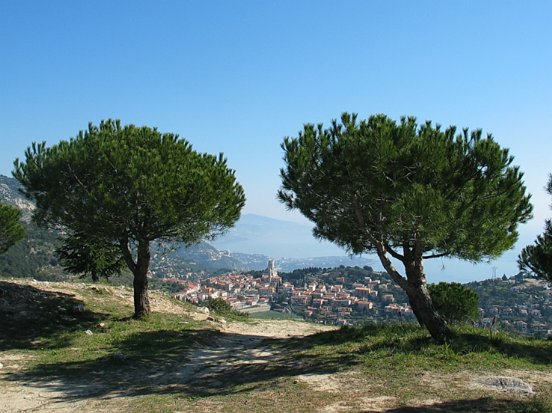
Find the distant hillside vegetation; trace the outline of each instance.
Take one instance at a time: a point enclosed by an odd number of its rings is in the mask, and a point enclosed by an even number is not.
[[[40,228],[32,222],[31,218],[34,205],[19,192],[19,183],[15,179],[0,175],[0,202],[14,206],[23,211],[23,223],[27,231],[27,236],[11,248],[4,254],[0,255],[0,274],[18,277],[31,277],[39,279],[45,279],[60,278],[54,274],[64,273],[54,253],[57,240],[57,234]]]

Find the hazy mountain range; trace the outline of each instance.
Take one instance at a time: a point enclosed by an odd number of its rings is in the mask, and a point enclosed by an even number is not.
[[[290,222],[253,214],[243,214],[235,226],[224,235],[211,242],[216,248],[233,252],[245,252],[255,254],[263,254],[275,257],[286,257],[293,258],[317,256],[341,256],[346,255],[344,250],[329,242],[316,240],[312,234],[312,227],[306,224]]]

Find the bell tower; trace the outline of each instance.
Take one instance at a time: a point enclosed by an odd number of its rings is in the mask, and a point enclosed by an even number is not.
[[[273,276],[278,276],[277,271],[275,267],[275,264],[273,259],[269,259],[268,264],[269,282],[271,282]]]

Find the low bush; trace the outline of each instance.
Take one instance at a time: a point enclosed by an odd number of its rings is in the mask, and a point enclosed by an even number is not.
[[[473,290],[459,283],[451,283],[441,282],[441,283],[429,285],[429,292],[436,310],[445,320],[448,324],[471,322],[476,321],[479,317],[479,297]]]

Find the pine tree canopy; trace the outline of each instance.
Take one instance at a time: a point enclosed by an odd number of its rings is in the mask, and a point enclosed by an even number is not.
[[[551,282],[552,282],[552,220],[546,220],[544,233],[538,236],[534,244],[526,247],[522,250],[518,259],[518,263],[521,270],[532,273]],[[547,187],[547,192],[552,196],[552,175],[550,175]]]
[[[354,253],[376,250],[375,242],[383,242],[389,251],[418,243],[423,253],[429,256],[453,256],[474,261],[489,257],[495,257],[513,246],[518,237],[517,224],[529,220],[532,209],[518,167],[512,165],[513,158],[506,149],[500,147],[490,135],[483,137],[480,129],[470,133],[466,128],[459,134],[454,126],[444,130],[438,125],[434,126],[429,122],[419,125],[414,117],[402,118],[399,124],[383,115],[376,115],[358,123],[356,115],[343,114],[340,123],[334,120],[328,129],[310,124],[305,125],[297,138],[285,138],[283,145],[286,167],[281,170],[282,182],[279,199],[292,209],[297,209],[316,224],[315,234],[343,246]]]
[[[196,153],[188,142],[173,134],[160,132],[149,127],[121,126],[119,121],[108,120],[101,123],[99,127],[91,125],[76,137],[47,148],[45,143],[35,144],[26,150],[24,163],[16,159],[14,175],[21,183],[27,196],[35,200],[37,207],[35,219],[53,226],[60,225],[83,234],[94,234],[104,239],[117,241],[122,238],[150,240],[161,238],[171,238],[192,244],[206,236],[217,234],[233,224],[238,218],[245,199],[241,186],[236,183],[233,171],[229,170],[223,157]]]
[[[290,209],[297,209],[315,224],[314,234],[342,246],[352,253],[375,251],[389,275],[408,295],[410,305],[419,323],[427,327],[435,341],[444,342],[450,334],[446,321],[435,309],[428,291],[423,259],[448,256],[476,261],[488,257],[495,257],[513,246],[518,237],[517,224],[529,220],[532,209],[518,167],[512,166],[513,158],[489,136],[483,137],[480,130],[470,132],[466,129],[459,133],[454,126],[443,130],[429,122],[419,125],[413,117],[403,117],[398,124],[384,115],[376,115],[357,123],[356,115],[342,114],[341,122],[333,121],[329,129],[307,123],[297,137],[284,139],[283,145],[285,166],[281,171],[282,185],[277,197]],[[396,269],[388,254],[404,264],[404,275]]]

